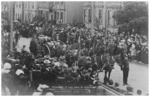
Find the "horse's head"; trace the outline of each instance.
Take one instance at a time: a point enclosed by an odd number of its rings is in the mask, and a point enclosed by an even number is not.
[[[118,65],[122,65],[121,64],[122,61],[121,54],[117,55],[116,55],[113,57],[115,61]]]

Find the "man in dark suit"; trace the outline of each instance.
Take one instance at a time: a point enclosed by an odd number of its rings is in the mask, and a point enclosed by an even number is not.
[[[129,65],[128,58],[129,57],[125,56],[122,61],[122,68],[121,68],[123,71],[123,83],[124,85],[128,85],[128,81],[129,69]]]
[[[29,48],[32,54],[33,52],[34,56],[37,56],[38,44],[37,45],[36,35],[33,35],[32,39],[30,43],[30,47]]]

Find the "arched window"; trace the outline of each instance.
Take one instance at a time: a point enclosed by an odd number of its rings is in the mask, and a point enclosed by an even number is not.
[[[100,24],[102,24],[102,10],[99,10],[99,16]]]
[[[34,9],[34,3],[32,3],[32,9]]]
[[[91,17],[92,13],[91,15],[91,9],[89,9],[88,20],[88,22],[91,22]]]

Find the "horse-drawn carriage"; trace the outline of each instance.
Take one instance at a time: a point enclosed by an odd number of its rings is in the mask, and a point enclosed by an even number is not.
[[[28,79],[27,84],[30,78],[30,86],[37,90],[38,84],[46,84],[50,86],[53,85],[66,85],[64,86],[73,85],[97,85],[99,82],[99,78],[98,74],[102,71],[105,70],[104,84],[108,84],[106,83],[112,84],[110,79],[110,74],[114,64],[120,55],[121,54],[116,55],[112,54],[111,56],[106,54],[108,54],[109,53],[104,53],[96,54],[100,51],[97,50],[101,48],[98,46],[95,47],[97,49],[93,49],[94,47],[93,45],[89,50],[89,48],[83,47],[81,49],[81,44],[79,43],[69,44],[69,45],[64,43],[60,41],[55,41],[48,37],[42,36],[38,38],[38,40],[40,55],[35,59],[31,57],[33,56],[23,56],[26,58],[19,59],[22,64],[20,62],[19,64],[23,73],[20,75],[27,76]],[[107,71],[109,75],[107,77]],[[92,50],[96,50],[97,51],[94,51]],[[17,56],[16,59],[18,58]],[[24,60],[21,59],[26,59]]]
[[[114,56],[112,52],[111,55],[106,55],[110,53],[108,51],[108,53],[104,55],[105,54],[95,54],[98,52],[94,52],[94,54],[90,55],[90,50],[86,48],[80,48],[80,43],[76,43],[68,45],[60,41],[46,41],[42,47],[43,48],[44,48],[45,55],[49,55],[50,58],[54,58],[58,61],[57,62],[52,64],[57,66],[55,67],[60,69],[60,70],[58,74],[60,73],[60,75],[62,74],[66,75],[62,77],[58,77],[58,78],[66,80],[65,78],[67,78],[68,79],[68,76],[72,78],[70,78],[69,79],[72,79],[73,83],[74,82],[78,82],[80,78],[80,80],[86,79],[87,80],[92,80],[92,76],[95,74],[97,74],[101,71],[105,70],[105,74],[104,81],[105,84],[110,81],[110,75],[111,71],[113,68],[114,63],[115,63],[119,56]],[[68,69],[66,70],[62,70],[58,67],[61,67],[62,64],[67,64],[64,66]],[[77,78],[74,78],[73,77],[72,75],[68,75],[63,72],[65,71],[72,73],[70,74],[76,75]],[[73,72],[74,69],[73,68],[75,67],[79,69],[75,70],[77,72]],[[115,51],[114,50],[112,47],[111,52]],[[99,76],[94,76],[97,77],[97,78],[94,79],[98,79],[98,77]],[[75,81],[75,79],[79,79],[77,80]],[[66,71],[69,70],[71,71]],[[107,74],[108,71],[108,76]],[[66,82],[68,81],[63,81]],[[73,82],[73,78],[74,80]]]

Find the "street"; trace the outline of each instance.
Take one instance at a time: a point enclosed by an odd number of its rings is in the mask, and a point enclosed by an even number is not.
[[[140,63],[142,64],[135,62],[130,62],[130,67],[128,80],[128,84],[133,87],[133,91],[136,95],[136,93],[138,89],[142,90],[142,93],[143,95],[148,93],[148,65],[146,64]],[[116,63],[114,66],[114,70],[113,68],[110,79],[112,79],[114,83],[119,83],[120,86],[118,87],[122,89],[126,89],[126,86],[123,86],[123,73],[120,68]],[[26,45],[27,52],[29,49],[29,45],[31,44],[29,44],[31,40],[30,38],[25,38],[21,37],[18,43],[17,49],[20,51],[23,45]],[[102,73],[99,73],[99,78],[101,82],[103,82],[104,74],[104,72],[100,72]]]
[[[4,1],[2,3],[1,20],[2,50],[1,48],[2,56],[1,68],[2,84],[2,95],[113,95],[119,96],[126,95],[135,95],[139,96],[142,95],[149,96],[149,66],[148,62],[149,48],[148,39],[149,41],[148,32],[149,19],[148,14],[149,3],[145,1],[137,2],[138,1],[130,2],[123,1],[118,2],[114,1],[113,2],[107,1],[92,1],[84,2],[80,1],[76,2],[57,1],[39,2],[34,1],[30,2],[12,1],[14,2]]]
[[[128,84],[133,87],[133,93],[134,91],[135,95],[138,89],[142,90],[142,95],[144,95],[148,94],[148,85],[149,87],[148,82],[148,65],[146,64],[141,64],[143,63],[140,64],[136,62],[130,62],[130,67],[128,80]],[[114,83],[119,83],[120,87],[119,85],[119,88],[124,89],[126,89],[126,86],[123,86],[123,73],[120,68],[117,64],[115,64],[114,69],[113,69],[111,74],[110,79],[112,79]],[[104,72],[103,72],[99,74],[100,81],[103,82],[104,74]]]

